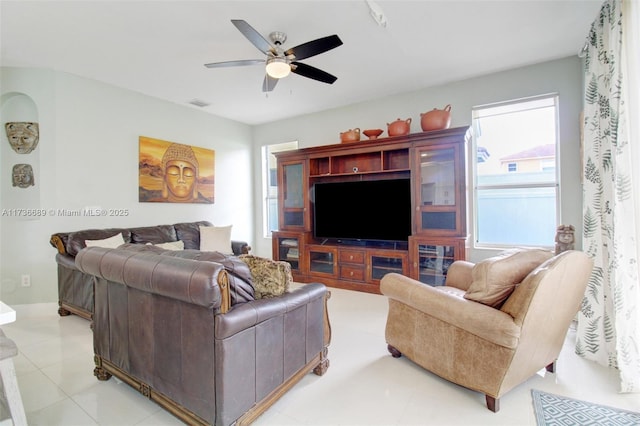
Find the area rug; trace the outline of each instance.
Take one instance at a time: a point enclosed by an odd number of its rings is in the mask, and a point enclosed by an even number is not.
[[[640,413],[615,408],[543,392],[538,390],[532,389],[532,396],[537,425],[540,426],[620,426],[640,425]]]

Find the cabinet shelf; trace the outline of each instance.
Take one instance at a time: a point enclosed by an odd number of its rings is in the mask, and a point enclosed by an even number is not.
[[[340,176],[356,174],[383,173],[399,171],[410,171],[409,152],[409,148],[402,148],[400,149],[391,149],[377,150],[369,152],[359,152],[351,154],[342,153],[325,157],[309,158],[309,177],[336,176]]]
[[[358,175],[366,174],[367,175],[382,175],[391,173],[396,172],[408,172],[408,169],[395,169],[393,170],[376,171],[370,172],[360,172],[362,171],[355,172],[335,173],[331,173],[323,175],[316,175],[310,176],[314,178],[329,177],[342,177]]]
[[[311,259],[311,263],[316,264],[323,264],[332,265],[334,264],[333,260],[315,259]]]
[[[374,266],[373,269],[379,270],[390,271],[395,272],[402,271],[402,265],[398,265],[400,266]]]

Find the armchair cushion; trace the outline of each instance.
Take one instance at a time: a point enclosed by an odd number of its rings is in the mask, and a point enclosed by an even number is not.
[[[240,255],[239,258],[248,265],[252,275],[255,294],[256,299],[267,298],[280,296],[289,291],[290,283],[293,281],[290,263],[282,261],[276,261],[269,259],[251,255]]]
[[[445,286],[452,287],[465,291],[468,290],[473,280],[472,270],[475,264],[467,261],[459,260],[451,264],[448,269],[446,277]]]
[[[504,251],[498,255],[479,262],[473,267],[472,274],[473,281],[464,295],[465,298],[499,309],[515,288],[525,277],[539,265],[553,256],[551,251],[540,249],[524,249],[518,248]]]

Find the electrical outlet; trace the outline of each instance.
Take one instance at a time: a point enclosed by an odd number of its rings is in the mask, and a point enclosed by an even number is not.
[[[26,274],[21,276],[21,283],[22,287],[30,287],[31,285],[30,275]]]

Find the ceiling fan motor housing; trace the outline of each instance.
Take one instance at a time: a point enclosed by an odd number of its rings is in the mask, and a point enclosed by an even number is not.
[[[269,36],[272,41],[275,45],[280,46],[286,41],[287,37],[287,36],[284,32],[274,31],[269,34]]]

